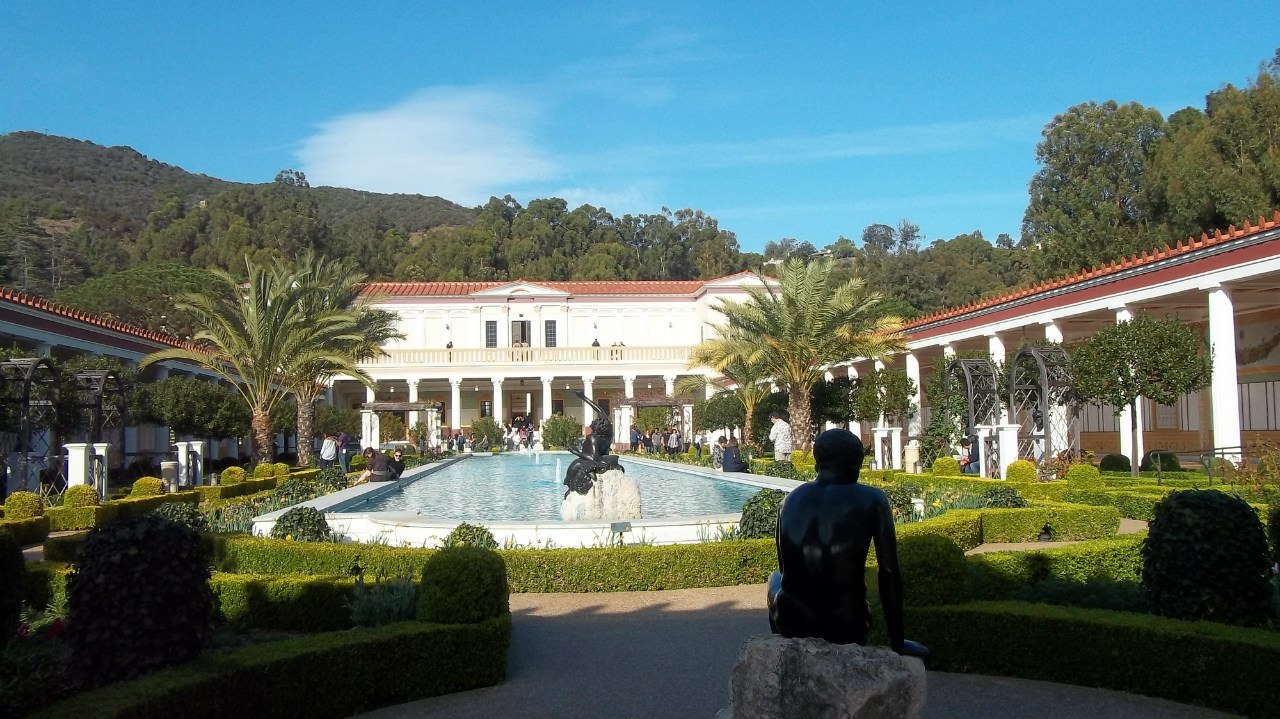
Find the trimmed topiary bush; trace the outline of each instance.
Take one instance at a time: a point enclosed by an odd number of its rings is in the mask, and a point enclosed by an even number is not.
[[[247,477],[245,470],[239,466],[231,466],[224,469],[219,475],[219,485],[237,485],[243,483]]]
[[[475,547],[451,547],[435,553],[425,564],[419,591],[418,620],[446,624],[476,623],[506,614],[509,610],[509,592],[504,561],[495,551]]]
[[[576,418],[566,416],[562,414],[556,414],[546,419],[543,424],[542,431],[542,439],[545,448],[563,448],[572,446],[575,441],[582,436],[582,425]]]
[[[1067,471],[1065,478],[1070,489],[1101,489],[1105,487],[1105,483],[1098,468],[1090,464],[1074,464]]]
[[[67,488],[63,495],[63,501],[62,506],[68,508],[75,508],[97,506],[101,503],[97,490],[93,486],[85,484],[77,484]]]
[[[1242,499],[1214,490],[1190,490],[1172,493],[1156,504],[1149,535],[1142,548],[1143,563],[1142,582],[1154,613],[1175,618],[1196,620],[1201,619],[1245,625],[1264,624],[1272,615],[1271,575],[1273,566],[1264,530],[1255,510]]]
[[[797,481],[803,481],[804,479],[793,463],[789,461],[777,461],[767,464],[764,470],[765,475]]]
[[[350,481],[344,472],[339,467],[334,467],[322,470],[312,479],[312,482],[326,493],[338,491],[349,487]]]
[[[932,473],[936,476],[961,476],[960,466],[958,461],[951,457],[939,457],[934,462],[932,466]]]
[[[482,525],[474,525],[464,522],[453,529],[443,543],[444,547],[475,547],[485,549],[496,549],[498,545],[492,533]]]
[[[899,537],[898,556],[904,589],[904,605],[914,607],[964,603],[969,598],[968,581],[968,570],[963,550],[951,540],[941,536],[924,534],[915,534]]]
[[[1012,486],[996,486],[983,491],[982,498],[986,506],[990,508],[1024,508],[1028,506],[1026,499]]]
[[[278,519],[270,532],[271,538],[284,539],[303,542],[325,542],[330,540],[332,535],[331,530],[322,513],[311,507],[294,507],[286,512]]]
[[[281,462],[278,462],[272,465],[273,471],[273,476],[280,478],[287,477],[291,472],[291,468],[289,464]]]
[[[1027,460],[1016,460],[1008,466],[1006,473],[1006,480],[1010,482],[1021,482],[1026,483],[1038,481],[1038,472],[1035,464]]]
[[[777,527],[777,522],[781,505],[786,496],[780,489],[762,489],[744,503],[737,533],[742,539],[775,538]]]
[[[901,517],[910,517],[913,512],[912,500],[913,496],[912,492],[910,488],[902,485],[892,485],[882,488],[885,494],[895,515]]]
[[[1157,459],[1159,470],[1163,472],[1182,472],[1181,464],[1177,457],[1166,450],[1153,450],[1146,453],[1141,459],[1139,468],[1140,472],[1157,471]]]
[[[43,515],[44,503],[39,495],[26,491],[18,491],[9,495],[4,504],[5,513],[3,519],[12,521],[29,519]]]
[[[185,526],[197,532],[207,532],[209,527],[207,518],[198,510],[196,505],[186,502],[168,502],[153,510],[151,514]]]
[[[1131,460],[1127,456],[1120,454],[1107,454],[1101,458],[1099,465],[1100,472],[1131,472],[1132,466]]]
[[[213,628],[214,610],[208,558],[199,535],[185,526],[150,515],[93,529],[80,548],[74,568],[67,578],[68,616],[68,640],[75,674],[93,685],[137,676],[154,669],[194,659],[204,647]]]
[[[270,478],[275,476],[275,465],[272,463],[268,463],[264,462],[257,465],[253,468],[253,477],[256,479]]]
[[[143,477],[134,482],[130,495],[132,497],[143,497],[158,496],[165,493],[166,489],[164,480],[154,477]]]
[[[23,602],[26,573],[25,561],[20,544],[7,531],[0,531],[0,649],[3,649],[14,635],[19,620]]]

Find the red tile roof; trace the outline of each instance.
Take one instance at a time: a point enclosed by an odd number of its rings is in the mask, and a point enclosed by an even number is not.
[[[1246,221],[1241,229],[1231,225],[1225,233],[1215,229],[1213,236],[1203,234],[1198,238],[1193,237],[1172,247],[1167,244],[1162,248],[1143,252],[1082,271],[1069,272],[1062,276],[1042,281],[963,305],[942,310],[904,323],[903,330],[909,330],[936,322],[961,316],[1010,301],[1045,292],[1062,289],[1083,281],[1096,279],[1149,264],[1161,260],[1165,260],[1280,227],[1280,210],[1269,221],[1260,216],[1256,225]]]
[[[675,295],[693,294],[708,284],[749,274],[751,272],[744,272],[711,280],[657,281],[545,281],[520,279],[505,281],[380,282],[368,283],[362,290],[361,295],[435,297],[464,297],[475,293],[526,282],[577,296]]]
[[[207,353],[207,349],[193,342],[115,320],[107,319],[86,311],[55,303],[29,293],[6,287],[0,287],[0,301],[5,301],[96,326],[130,335],[158,343]]]

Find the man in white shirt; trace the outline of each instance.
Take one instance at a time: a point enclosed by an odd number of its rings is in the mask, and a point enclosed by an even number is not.
[[[792,450],[792,437],[790,425],[776,411],[769,415],[772,426],[769,437],[774,446],[774,461],[789,461]]]

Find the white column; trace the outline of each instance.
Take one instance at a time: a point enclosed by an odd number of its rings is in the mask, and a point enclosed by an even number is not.
[[[624,387],[624,403],[620,406],[619,421],[615,434],[615,442],[625,445],[629,450],[630,444],[630,435],[634,420],[633,414],[634,409],[631,403],[634,397],[634,389],[635,375],[623,375]]]
[[[492,378],[493,392],[493,411],[494,419],[498,422],[499,426],[503,426],[505,422],[503,396],[503,387],[504,378]]]
[[[994,333],[987,336],[988,340],[988,351],[993,364],[1003,364],[1006,360],[1006,347],[1001,337]],[[1009,413],[1003,402],[997,401],[997,416],[991,420],[998,424],[1007,424]]]
[[[630,399],[634,397],[634,384],[636,379],[636,375],[623,375],[624,389],[624,394],[626,398]]]
[[[67,453],[66,479],[68,487],[83,484],[93,485],[90,469],[90,445],[85,443],[65,443],[64,447]]]
[[[1052,449],[1052,453],[1056,455],[1071,447],[1070,424],[1065,406],[1054,403],[1048,407],[1048,416],[1043,418],[1045,435],[1048,439],[1048,446]],[[1064,335],[1060,326],[1054,321],[1044,323],[1044,334],[1047,341],[1060,344],[1064,343]],[[1041,460],[1047,460],[1051,458],[1046,456]]]
[[[106,498],[108,490],[108,478],[110,463],[110,451],[111,447],[110,443],[101,442],[92,444],[93,453],[101,458],[101,473],[98,479],[100,480],[98,488],[101,496]]]
[[[1007,480],[1007,471],[1010,464],[1018,458],[1018,433],[1021,426],[1012,424],[1007,424],[996,427],[999,451],[999,466],[998,479]]]
[[[169,427],[162,425],[157,425],[152,433],[153,441],[152,446],[153,448],[167,453],[170,443],[170,438]],[[157,365],[154,376],[156,381],[161,381],[169,377],[170,371],[168,367],[161,365]]]
[[[460,431],[461,423],[461,388],[462,378],[450,377],[449,380],[451,390],[450,407],[450,427],[452,432],[456,432]]]
[[[1143,453],[1143,414],[1141,408],[1144,401],[1143,397],[1138,397],[1136,403],[1138,410],[1136,420],[1136,432],[1131,431],[1131,419],[1133,410],[1128,407],[1122,408],[1118,418],[1118,431],[1120,435],[1120,442],[1121,454],[1132,459],[1136,456],[1140,460]],[[1134,317],[1134,311],[1129,306],[1121,306],[1116,309],[1116,324],[1131,321]]]
[[[922,402],[922,387],[921,370],[918,356],[912,352],[908,352],[905,357],[905,371],[907,376],[914,384],[915,388],[910,400],[915,409],[911,413],[906,427],[910,446],[919,446],[918,437],[923,430],[921,406]]]
[[[676,379],[676,375],[664,375],[663,377],[665,384],[665,394],[668,398],[674,396],[674,384]]]
[[[875,360],[873,363],[873,367],[876,372],[882,372],[887,368],[883,361],[879,360]],[[876,427],[881,428],[887,427],[886,417],[882,411],[876,422]],[[876,465],[881,468],[888,468],[881,464]]]
[[[366,403],[372,403],[376,401],[376,389],[367,386],[365,387],[366,393]]]
[[[1061,328],[1056,321],[1049,321],[1043,323],[1045,339],[1048,341],[1060,344],[1064,343],[1064,335]]]
[[[1215,447],[1242,447],[1240,419],[1239,390],[1237,373],[1233,298],[1228,289],[1219,285],[1208,289],[1209,323],[1209,339],[1213,360],[1210,388],[1211,392],[1213,443]],[[1227,458],[1238,462],[1238,453],[1232,453]]]
[[[594,399],[593,390],[593,383],[595,378],[590,376],[582,376],[583,392],[586,397],[590,399]],[[583,416],[582,423],[589,426],[594,418],[594,411],[588,403],[583,402]]]
[[[708,377],[704,386],[704,399],[707,400],[711,399],[717,392],[717,386],[710,381],[712,380]]]
[[[419,379],[411,377],[407,379],[408,391],[408,402],[415,403],[419,401],[418,387]],[[407,418],[407,422],[410,429],[419,422],[419,412],[416,410],[409,410]]]
[[[943,356],[947,358],[951,358],[955,357],[956,353],[954,346],[950,343],[946,343],[942,345],[943,352]]]
[[[332,380],[327,387],[325,393],[326,403],[330,406],[334,406],[334,386]]]
[[[543,422],[552,415],[552,388],[551,384],[554,379],[554,376],[541,376],[542,390],[541,404],[542,410],[540,420]]]

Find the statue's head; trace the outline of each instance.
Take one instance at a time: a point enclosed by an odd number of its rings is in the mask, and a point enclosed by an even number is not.
[[[814,442],[813,451],[818,481],[857,481],[864,457],[864,448],[859,438],[846,429],[830,429],[820,434]]]

